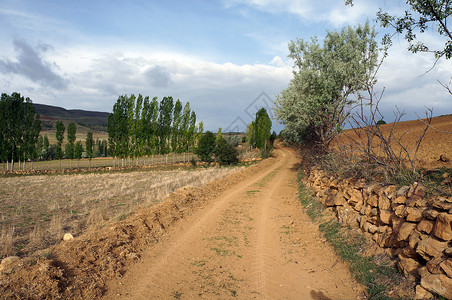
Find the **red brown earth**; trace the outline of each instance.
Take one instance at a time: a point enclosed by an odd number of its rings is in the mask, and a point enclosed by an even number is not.
[[[429,169],[441,167],[452,168],[452,115],[447,115],[433,118],[430,126],[427,130],[416,155],[416,162],[418,167]],[[393,135],[398,138],[407,150],[413,154],[417,141],[426,127],[427,119],[415,120],[397,123],[395,127],[391,124],[379,125],[384,136],[387,137],[391,134],[392,129],[395,128]],[[357,136],[354,130],[347,130],[343,133],[355,139]],[[396,143],[392,144],[397,153],[399,148]],[[342,137],[344,143],[349,143],[349,139]],[[373,144],[376,144],[375,139]]]
[[[267,298],[294,299],[355,299],[363,294],[363,288],[353,280],[348,270],[303,211],[297,196],[297,158],[294,152],[286,148],[278,147],[275,151],[275,157],[219,180],[200,188],[180,190],[153,207],[137,210],[135,214],[120,222],[103,223],[75,239],[63,242],[32,257],[22,259],[0,275],[0,295],[7,299],[34,299],[53,298],[88,299],[104,297],[108,299],[162,299],[223,298],[256,299]]]

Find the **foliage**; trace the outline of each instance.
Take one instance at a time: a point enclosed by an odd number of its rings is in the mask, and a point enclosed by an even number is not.
[[[319,222],[319,229],[324,235],[326,239],[333,247],[340,257],[348,263],[351,271],[359,282],[366,286],[369,299],[389,299],[393,298],[397,299],[398,296],[391,291],[398,283],[402,279],[402,275],[393,267],[380,263],[371,256],[364,256],[362,253],[365,246],[365,238],[345,227],[343,229],[336,220],[323,217],[326,207],[320,202],[319,202],[309,189],[299,180],[299,197],[301,202],[310,218],[314,221]],[[303,172],[303,168],[299,168],[299,178],[300,180]]]
[[[383,125],[387,123],[382,119],[381,119],[377,121],[376,124],[377,125]]]
[[[262,108],[257,111],[256,116],[254,123],[254,134],[256,143],[256,147],[260,149],[266,149],[267,145],[267,141],[269,141],[271,136],[271,129],[272,123],[270,118],[265,108]]]
[[[437,58],[444,57],[449,60],[452,56],[452,33],[448,26],[448,22],[452,14],[452,2],[441,0],[407,0],[404,13],[399,16],[392,15],[380,8],[377,17],[382,27],[388,28],[392,27],[396,33],[405,33],[405,38],[409,43],[409,51],[414,53],[421,52],[433,52]],[[444,48],[433,50],[424,42],[419,39],[417,33],[423,33],[429,30],[435,31],[445,39]],[[388,33],[384,38],[389,44],[391,41],[391,37]],[[354,0],[346,0],[346,4],[353,5]]]
[[[247,125],[246,136],[246,142],[249,148],[251,148],[253,147],[255,143],[255,139],[254,130],[255,122],[253,121]]]
[[[75,146],[74,157],[75,158],[78,160],[80,160],[82,158],[83,150],[83,146],[81,141],[77,141],[77,142]]]
[[[64,139],[65,126],[64,125],[62,121],[57,121],[56,126],[56,137],[57,141],[56,150],[56,158],[60,160],[63,158],[62,144]]]
[[[93,157],[93,148],[94,144],[93,133],[91,132],[87,132],[86,140],[85,144],[87,157],[90,159]]]
[[[213,157],[214,151],[216,145],[215,140],[216,140],[215,135],[210,131],[208,131],[200,138],[199,143],[195,151],[195,153],[201,160],[202,161],[207,162],[209,163],[213,161]]]
[[[352,97],[369,84],[375,84],[374,71],[377,65],[378,51],[374,30],[367,22],[354,28],[350,26],[344,28],[339,32],[328,32],[321,47],[315,37],[309,42],[299,39],[289,42],[290,58],[294,60],[295,64],[293,72],[294,76],[289,85],[277,98],[275,105],[275,113],[280,122],[285,125],[286,135],[290,142],[302,143],[307,141],[313,145],[324,151],[328,151],[330,143],[337,134],[336,129],[341,127],[350,113],[351,107],[354,102]]]
[[[172,97],[164,97],[159,104],[155,96],[151,101],[148,96],[144,97],[139,94],[137,98],[133,94],[129,96],[125,95],[119,97],[113,108],[113,112],[109,115],[107,128],[108,134],[109,154],[117,158],[136,157],[144,155],[165,154],[171,152],[181,153],[193,149],[200,138],[199,131],[202,135],[203,127],[201,123],[196,127],[196,116],[195,112],[191,110],[188,101],[183,108],[181,100],[174,102]]]
[[[71,122],[68,126],[67,135],[68,143],[66,146],[66,154],[67,158],[72,159],[75,157],[75,144],[74,144],[76,137],[76,126],[75,122]]]
[[[221,138],[217,144],[215,150],[214,149],[216,159],[221,166],[235,164],[237,164],[239,160],[239,157],[238,159],[239,154],[237,150],[233,145],[229,143],[223,138]]]

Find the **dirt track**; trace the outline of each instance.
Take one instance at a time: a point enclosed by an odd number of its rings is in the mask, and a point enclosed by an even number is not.
[[[363,289],[352,279],[347,267],[341,262],[327,243],[320,235],[317,228],[303,212],[297,198],[296,167],[297,160],[293,152],[285,148],[276,150],[276,159],[266,168],[247,177],[238,184],[229,187],[219,196],[177,223],[173,228],[168,230],[162,239],[143,252],[139,262],[129,267],[124,277],[108,282],[105,298],[110,299],[191,299],[195,298],[284,299],[356,299]]]

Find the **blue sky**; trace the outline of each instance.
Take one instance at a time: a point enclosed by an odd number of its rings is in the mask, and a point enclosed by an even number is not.
[[[119,95],[132,93],[158,97],[171,96],[184,102],[189,102],[207,129],[216,131],[218,127],[240,129],[251,120],[253,110],[260,106],[271,107],[271,102],[277,94],[287,86],[292,76],[292,63],[287,57],[287,43],[297,38],[308,39],[317,34],[321,41],[327,30],[339,30],[344,26],[353,25],[374,19],[380,5],[391,11],[403,9],[401,0],[393,7],[387,7],[386,1],[357,0],[354,7],[346,7],[343,0],[312,1],[308,0],[259,0],[135,1],[0,0],[0,85],[2,93],[18,92],[38,103],[88,110],[110,111]],[[415,113],[422,115],[426,106],[433,108],[435,115],[452,113],[452,97],[438,84],[437,79],[448,84],[452,74],[452,61],[440,60],[432,71],[424,75],[435,62],[430,54],[410,54],[402,37],[396,37],[389,56],[379,72],[377,88],[386,90],[380,106],[390,122],[394,106],[406,111],[408,119],[415,118]],[[424,37],[432,44],[441,45],[441,41],[432,33]]]

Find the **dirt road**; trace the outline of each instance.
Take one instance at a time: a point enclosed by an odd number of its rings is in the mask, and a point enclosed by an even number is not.
[[[143,253],[140,261],[129,268],[123,277],[109,282],[105,299],[191,299],[195,298],[218,299],[236,298],[241,299],[356,299],[362,290],[351,277],[347,267],[342,263],[319,233],[317,228],[303,212],[297,197],[296,167],[297,159],[290,149],[281,148],[276,150],[276,158],[265,170],[248,177],[240,183],[227,189],[221,196],[210,202],[182,220],[165,234],[164,238]]]

